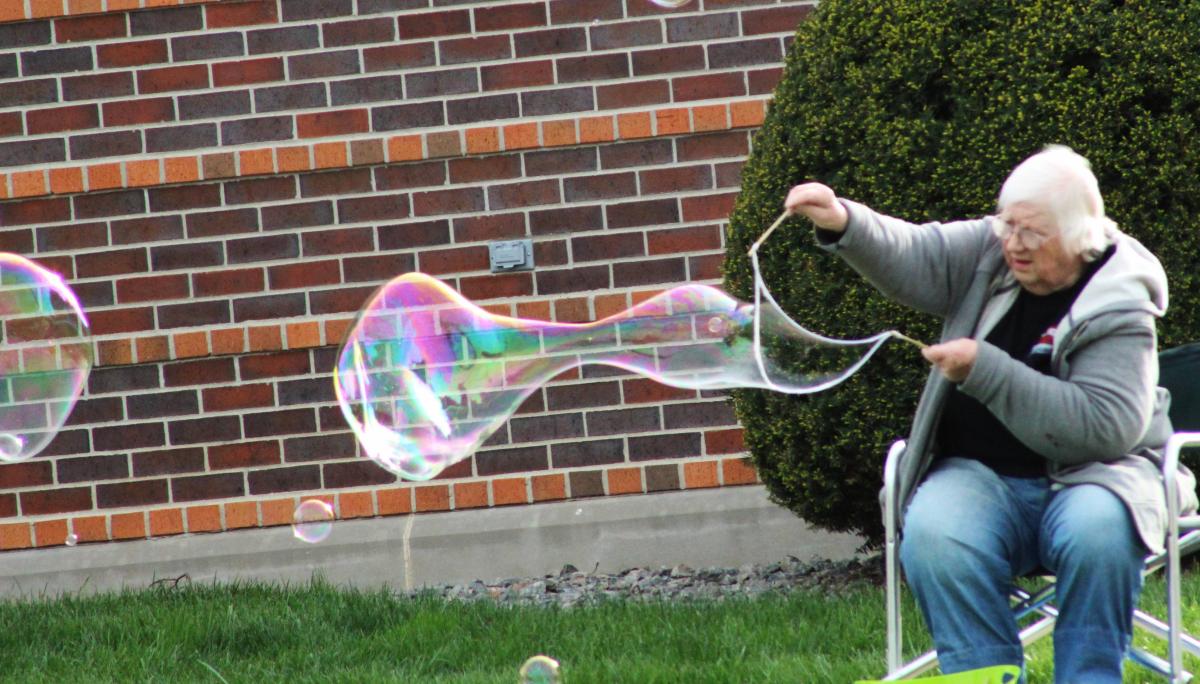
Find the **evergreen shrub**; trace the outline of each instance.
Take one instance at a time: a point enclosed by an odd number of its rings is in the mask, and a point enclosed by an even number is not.
[[[1000,2],[903,0],[823,0],[796,32],[782,77],[743,172],[741,193],[731,216],[725,275],[727,291],[749,302],[753,288],[747,248],[780,213],[788,188],[807,180],[821,180],[842,196],[912,221],[947,220],[991,214],[1000,185],[1015,164],[1050,143],[1067,144],[1091,160],[1111,217],[1160,257],[1170,277],[1170,310],[1159,326],[1161,349],[1200,338],[1200,135],[1200,3],[1103,0],[1004,0]],[[820,528],[864,534],[873,545],[882,539],[877,496],[887,444],[906,435],[928,367],[912,347],[891,341],[862,371],[841,386],[818,394],[794,396],[755,390],[734,391],[733,401],[756,466],[773,499]],[[835,338],[861,337],[894,327],[925,341],[936,341],[940,322],[888,302],[834,256],[817,250],[810,223],[793,217],[759,251],[765,279],[781,305],[804,326]]]

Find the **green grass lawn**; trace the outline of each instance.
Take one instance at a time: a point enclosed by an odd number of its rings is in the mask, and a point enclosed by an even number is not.
[[[516,682],[519,666],[530,656],[544,652],[562,662],[563,683],[658,682],[846,683],[883,674],[885,624],[881,588],[864,585],[829,594],[796,592],[786,596],[685,603],[610,601],[569,609],[497,606],[490,603],[449,603],[431,596],[404,598],[381,591],[342,590],[317,582],[305,587],[196,586],[48,600],[0,603],[0,680],[24,682],[134,681],[139,682],[457,682]],[[1192,571],[1185,581],[1186,623],[1200,630],[1200,573]],[[1031,650],[1030,683],[1051,681],[1051,653],[1048,644]],[[905,603],[910,651],[929,647],[913,604]],[[1161,606],[1162,582],[1151,582],[1143,598],[1144,607]],[[1154,681],[1150,673],[1130,665],[1125,682]]]

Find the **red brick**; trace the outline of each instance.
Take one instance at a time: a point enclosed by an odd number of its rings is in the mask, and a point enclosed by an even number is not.
[[[210,412],[236,410],[254,408],[270,407],[274,405],[274,392],[272,384],[247,384],[229,387],[207,388],[202,393],[204,410]]]
[[[22,514],[26,516],[52,514],[88,510],[93,507],[90,487],[75,487],[69,488],[59,487],[51,490],[26,491],[19,494]]]
[[[572,254],[575,262],[602,261],[609,261],[614,259],[639,256],[644,256],[644,243],[642,233],[624,232],[585,236],[572,239]]]
[[[235,529],[249,527],[254,527],[258,525],[258,514],[256,502],[232,502],[224,505],[225,511],[225,521],[226,529]]]
[[[737,196],[737,192],[722,194],[710,194],[701,196],[685,197],[681,199],[683,221],[722,220],[727,220],[732,210]]]
[[[96,485],[96,507],[105,508],[139,506],[166,503],[168,499],[167,482],[164,478],[155,480],[142,480]]]
[[[607,20],[624,18],[624,0],[591,0],[585,3],[581,3],[576,0],[550,0],[550,12],[553,24],[580,23],[589,23],[595,20]]]
[[[422,251],[419,255],[420,270],[431,275],[483,270],[488,268],[490,262],[487,248],[482,246],[472,246],[447,249]]]
[[[478,32],[487,31],[496,31],[537,26],[543,26],[547,25],[546,7],[544,2],[515,4],[507,3],[498,7],[489,8],[485,7],[476,8],[474,30]]]
[[[117,299],[119,303],[138,302],[185,298],[189,296],[190,292],[187,274],[177,274],[123,279],[116,282]]]
[[[637,76],[704,70],[706,66],[706,60],[704,48],[699,45],[691,45],[665,48],[641,50],[632,53],[633,74]]]
[[[642,472],[640,467],[627,467],[625,468],[612,468],[606,471],[608,482],[608,495],[616,495],[638,493],[642,493]]]
[[[318,285],[338,284],[341,280],[340,266],[337,260],[325,260],[272,266],[268,270],[268,274],[271,290],[302,288]]]
[[[297,134],[303,138],[364,133],[370,131],[370,124],[368,110],[364,109],[352,109],[297,115],[296,120]]]
[[[55,23],[55,37],[58,42],[66,42],[98,40],[108,38],[123,37],[127,35],[126,24],[124,15],[113,13],[114,14],[58,19]]]
[[[31,110],[26,113],[26,126],[30,134],[41,134],[53,132],[94,128],[99,126],[99,113],[96,104],[87,104],[52,108],[39,110]]]
[[[548,85],[554,83],[554,69],[553,62],[548,59],[538,61],[526,61],[484,66],[480,68],[482,88],[486,91],[525,88],[543,85]]]
[[[469,10],[451,10],[418,14],[404,15],[400,16],[398,20],[399,37],[404,40],[442,36],[471,32],[471,22]]]
[[[281,454],[279,442],[275,440],[268,441],[246,442],[224,445],[216,445],[208,447],[208,458],[209,468],[215,470],[237,468],[249,468],[270,465],[277,465],[281,463]],[[208,402],[208,390],[205,394],[205,410],[226,410],[210,408]],[[254,404],[245,403],[243,407],[250,407]],[[228,408],[234,408],[231,404]]]
[[[709,74],[699,76],[679,77],[672,80],[672,98],[674,102],[742,96],[747,94],[747,88],[744,74],[740,72]]]
[[[423,216],[479,212],[484,210],[484,196],[481,188],[458,188],[454,189],[412,193],[412,206],[414,216]]]
[[[667,81],[663,80],[654,80],[596,86],[597,109],[613,109],[638,107],[671,102],[671,91]]]
[[[402,69],[433,65],[436,61],[432,42],[408,43],[363,49],[364,70],[368,72]]]
[[[454,499],[454,509],[462,509],[484,507],[488,505],[487,482],[472,482],[470,483],[457,483],[453,485]]]
[[[536,502],[566,499],[566,493],[565,477],[561,474],[554,474],[550,475],[536,475],[531,478],[532,501]]]
[[[103,103],[104,126],[119,126],[175,120],[174,101],[170,98],[153,98],[149,99],[109,102]]]
[[[677,229],[648,231],[647,236],[648,254],[653,255],[721,249],[721,232],[718,226],[696,226]]]
[[[154,323],[153,308],[149,307],[93,311],[89,316],[92,333],[96,335],[136,332],[154,329]]]
[[[158,509],[149,511],[150,536],[160,536],[183,534],[183,509],[171,508],[169,509]]]
[[[741,458],[731,458],[722,460],[722,481],[724,485],[730,485],[753,484],[757,483],[757,473],[749,461],[749,459]]]
[[[131,66],[138,66],[169,61],[168,49],[166,40],[159,39],[101,45],[96,47],[99,66],[107,68]]]
[[[164,364],[162,370],[164,383],[167,387],[224,383],[235,381],[235,374],[232,360],[227,358],[210,358],[205,359],[181,361],[169,364]],[[176,336],[176,355],[179,355],[179,336]],[[199,335],[202,341],[204,333],[200,331]]]
[[[508,35],[492,35],[490,36],[451,39],[441,41],[439,47],[441,58],[441,63],[445,65],[506,59],[511,58],[511,42]]]
[[[559,185],[558,180],[538,180],[510,184],[494,185],[488,188],[489,209],[494,210],[525,207],[535,205],[552,204],[560,202]]]
[[[254,2],[227,2],[205,6],[207,29],[259,24],[276,23],[278,19],[274,0],[266,0]]]
[[[672,387],[645,378],[630,378],[622,381],[624,388],[624,402],[629,403],[662,402],[696,398],[696,391]]]
[[[416,487],[414,491],[415,495],[415,511],[420,512],[443,511],[449,510],[449,487],[445,485],[426,485]]]
[[[813,5],[800,5],[754,10],[746,10],[741,13],[742,34],[746,36],[769,33],[783,33],[790,34],[794,33],[797,26],[811,14]]]
[[[38,460],[10,464],[0,465],[0,487],[7,489],[52,484],[53,480],[51,464],[49,461]]]
[[[707,159],[744,157],[749,151],[749,140],[745,131],[740,130],[691,136],[679,139],[677,145],[678,163]]]
[[[210,532],[218,532],[222,530],[221,522],[220,507],[214,504],[208,505],[191,506],[186,509],[187,529],[189,533]]]
[[[473,277],[460,278],[459,289],[462,294],[472,300],[478,300],[530,296],[534,294],[534,289],[532,275],[528,273],[512,273],[508,274],[497,274]]]
[[[0,137],[5,137],[19,135],[24,131],[22,120],[22,114],[18,111],[10,111],[12,112],[0,113]],[[4,192],[0,189],[0,198]]]
[[[497,479],[491,481],[493,505],[498,506],[504,505],[525,504],[529,500],[526,481],[524,477]]]
[[[71,524],[72,530],[80,543],[103,541],[108,541],[107,518],[103,515],[87,516],[73,518]]]
[[[684,462],[683,467],[684,487],[688,489],[718,487],[717,468],[717,463],[713,461],[705,461],[703,462]]]
[[[31,532],[31,527],[29,523],[22,522],[20,523],[11,523],[0,525],[0,550],[7,550],[31,548],[33,544]]]
[[[744,433],[741,428],[730,428],[732,429],[714,430],[704,432],[705,452],[710,455],[738,453],[745,451]]]
[[[111,520],[112,539],[117,540],[143,538],[147,536],[145,516],[145,512],[133,512],[129,513],[113,514]]]
[[[194,293],[198,297],[263,291],[265,287],[263,271],[260,267],[217,271],[200,271],[192,273],[192,282]]]
[[[380,17],[323,24],[322,29],[323,42],[326,48],[367,43],[393,42],[395,38],[393,22],[390,18]]]
[[[512,239],[525,236],[526,223],[524,214],[519,213],[499,214],[492,213],[455,219],[453,228],[454,238],[457,242],[473,242],[491,240]]]
[[[302,351],[289,351],[277,353],[247,356],[238,359],[242,380],[247,380],[294,375],[306,374],[311,372],[308,352]]]
[[[189,90],[209,87],[208,68],[206,64],[176,66],[138,71],[137,76],[138,92],[143,94],[179,90]]]
[[[380,515],[393,515],[410,513],[413,509],[412,498],[412,488],[393,488],[391,489],[380,489],[375,492]]]
[[[723,272],[722,267],[724,259],[724,254],[711,254],[707,255],[692,256],[688,258],[688,267],[691,278],[697,281],[707,281],[720,280],[723,276]]]
[[[782,67],[775,67],[771,68],[751,71],[747,72],[748,90],[749,95],[771,95],[782,76]]]
[[[282,525],[288,525],[293,523],[298,505],[295,498],[264,500],[259,504],[263,526]],[[313,497],[306,497],[306,501],[319,500],[329,505],[331,514],[333,510],[333,497],[328,495]]]
[[[213,73],[213,86],[218,87],[284,80],[284,63],[281,57],[271,57],[233,62],[214,63],[212,67]]]

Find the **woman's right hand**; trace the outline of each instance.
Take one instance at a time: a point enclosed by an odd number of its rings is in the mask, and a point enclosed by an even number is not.
[[[849,218],[845,208],[838,200],[832,189],[820,183],[810,182],[793,187],[784,202],[785,208],[789,213],[803,215],[812,221],[819,228],[836,232],[844,231]]]

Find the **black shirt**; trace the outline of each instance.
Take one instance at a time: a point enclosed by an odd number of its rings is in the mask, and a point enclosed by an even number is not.
[[[938,432],[939,455],[964,457],[977,459],[1001,475],[1020,477],[1041,477],[1046,473],[1046,458],[1021,443],[980,401],[961,392],[956,385],[947,398]],[[1055,327],[1067,313],[1084,286],[1116,249],[1111,247],[1097,259],[1087,264],[1078,281],[1070,287],[1045,295],[1036,295],[1022,288],[1011,307],[985,339],[1038,372],[1049,374]]]

